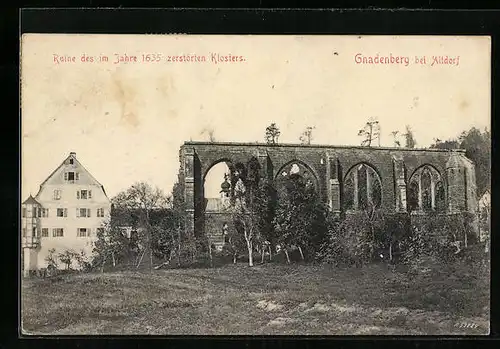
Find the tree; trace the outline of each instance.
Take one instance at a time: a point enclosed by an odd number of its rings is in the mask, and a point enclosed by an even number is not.
[[[158,269],[165,265],[169,265],[171,262],[175,254],[178,253],[178,247],[179,231],[177,221],[175,218],[175,214],[173,210],[169,208],[163,208],[152,211],[150,216],[152,229],[152,250],[154,255],[158,258],[163,260],[162,264],[158,265],[155,269]]]
[[[55,254],[56,250],[53,248],[52,248],[48,250],[48,254],[45,258],[45,260],[47,263],[47,268],[49,271],[56,270],[58,267],[57,258],[56,260]]]
[[[73,263],[73,262],[77,260],[79,256],[75,251],[71,250],[67,250],[58,255],[59,260],[66,266],[66,270],[70,270],[71,266]]]
[[[312,183],[306,180],[298,174],[293,174],[284,180],[282,194],[279,201],[274,222],[278,238],[278,242],[283,249],[287,258],[287,262],[290,263],[290,259],[288,253],[288,249],[293,245],[297,247],[303,260],[305,260],[304,249],[313,257],[320,246],[326,235],[327,229],[326,215],[327,211],[325,206],[321,201]]]
[[[213,142],[212,143],[216,141],[216,139],[214,135],[214,132],[216,132],[212,129],[210,129],[206,132],[208,133],[209,141],[209,142]]]
[[[255,214],[252,210],[252,204],[246,195],[248,195],[242,178],[238,178],[234,191],[234,197],[235,195],[233,210],[233,217],[236,230],[240,232],[244,237],[246,243],[248,254],[249,266],[253,266],[253,245],[257,227],[257,218]]]
[[[458,137],[443,141],[439,139],[435,139],[435,142],[429,148],[446,149],[465,149],[467,157],[475,163],[475,169],[477,190],[478,194],[481,194],[490,187],[491,175],[491,133],[486,128],[483,132],[473,126],[470,130],[462,132]]]
[[[153,239],[153,233],[157,228],[150,218],[153,211],[167,208],[171,202],[170,198],[165,195],[162,190],[157,187],[153,187],[144,182],[137,182],[126,190],[120,193],[112,199],[112,203],[118,208],[124,209],[130,213],[135,212],[138,217],[138,237],[142,254],[136,268],[139,267],[146,252],[149,250],[150,268],[152,268],[154,244]]]
[[[258,226],[259,230],[259,235],[261,247],[261,261],[264,262],[264,255],[267,247],[269,250],[269,259],[272,260],[272,253],[277,243],[277,237],[273,222],[276,213],[277,201],[277,191],[272,181],[263,179],[259,184],[256,194],[256,203],[255,208],[257,211],[257,215],[259,218]]]
[[[312,136],[312,130],[316,128],[313,126],[307,126],[305,130],[300,137],[300,140],[302,144],[311,144]]]
[[[459,138],[461,148],[466,150],[466,156],[474,162],[476,171],[476,184],[478,189],[478,193],[483,194],[486,189],[490,188],[491,174],[491,134],[487,129],[483,133],[478,129],[474,127],[469,130],[462,132]]]
[[[401,146],[400,142],[397,138],[397,136],[399,132],[399,131],[395,130],[397,131],[392,131],[391,133],[393,137],[394,147],[399,147]]]
[[[262,243],[262,237],[261,230],[266,227],[265,220],[267,217],[270,203],[267,195],[270,190],[266,181],[261,181],[260,172],[260,164],[256,158],[252,158],[248,163],[246,167],[237,163],[233,172],[231,181],[233,184],[234,189],[231,209],[236,231],[244,237],[248,253],[249,262],[249,266],[253,266],[253,251],[256,243]]]
[[[267,127],[266,130],[265,139],[268,144],[274,144],[278,143],[278,139],[280,135],[280,131],[278,127],[275,123],[273,123]]]
[[[408,148],[415,148],[415,147],[417,144],[413,132],[408,124],[407,126],[406,124],[406,133],[402,135],[405,137],[405,147]]]
[[[359,130],[358,135],[364,137],[364,138],[361,144],[362,146],[366,146],[370,147],[372,143],[373,140],[378,139],[378,144],[380,147],[380,126],[378,121],[373,118],[370,118],[363,128]]]
[[[125,256],[129,251],[129,241],[122,227],[129,224],[129,222],[123,222],[124,215],[113,207],[112,210],[112,216],[103,222],[101,229],[97,229],[97,239],[94,244],[94,257],[92,263],[96,268],[99,264],[103,272],[106,262],[111,262],[114,268]]]
[[[222,250],[231,255],[233,263],[234,265],[237,261],[238,254],[246,248],[247,248],[245,239],[244,238],[244,234],[241,234],[241,231],[239,231],[239,227],[235,227],[237,228],[228,230],[227,234],[225,237],[225,243]]]
[[[439,138],[435,138],[433,144],[431,144],[430,148],[441,149],[459,149],[460,147],[460,143],[455,139],[447,140],[443,141]]]

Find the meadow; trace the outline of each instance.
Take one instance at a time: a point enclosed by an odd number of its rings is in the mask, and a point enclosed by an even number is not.
[[[335,268],[328,266],[270,263],[249,267],[243,263],[212,268],[124,271],[67,274],[41,279],[26,279],[22,281],[21,299],[22,327],[24,334],[49,335],[253,335],[481,335],[489,333],[489,301],[490,297],[488,273],[459,269],[448,266],[443,270],[416,275],[381,264],[374,264],[359,268]]]

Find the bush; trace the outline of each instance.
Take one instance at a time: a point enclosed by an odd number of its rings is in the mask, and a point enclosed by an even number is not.
[[[402,261],[409,266],[411,271],[419,272],[428,270],[428,264],[438,264],[442,263],[449,264],[462,259],[465,261],[468,257],[470,263],[473,258],[476,262],[484,258],[476,251],[477,247],[475,235],[473,227],[473,216],[469,214],[441,215],[431,214],[424,216],[416,216],[412,218],[411,232],[402,242],[403,256]]]
[[[384,220],[379,211],[372,211],[372,213],[364,212],[350,213],[341,218],[329,216],[327,219],[328,229],[328,235],[327,240],[321,247],[316,256],[321,262],[340,266],[352,265],[361,266],[370,262],[374,259],[376,252],[383,248],[384,230]]]
[[[47,270],[53,270],[58,268],[58,265],[55,254],[55,249],[53,248],[48,251],[48,254],[45,260],[47,263]]]
[[[431,214],[423,215],[393,214],[384,216],[379,212],[359,212],[347,214],[342,217],[329,216],[327,221],[328,229],[327,241],[322,244],[316,256],[317,261],[338,266],[355,265],[359,266],[381,258],[385,261],[405,264],[411,272],[424,272],[436,265],[451,263],[456,261],[471,265],[478,262],[483,271],[487,261],[488,255],[485,251],[485,246],[481,244],[476,244],[476,235],[473,228],[474,218],[471,214],[443,215]]]
[[[66,266],[66,270],[69,270],[75,263],[80,264],[80,263],[84,264],[84,255],[80,255],[74,251],[72,250],[67,250],[63,252],[58,254],[58,257],[61,262],[62,263]]]

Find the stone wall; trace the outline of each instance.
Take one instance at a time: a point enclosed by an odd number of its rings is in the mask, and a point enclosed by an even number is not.
[[[181,168],[179,178],[183,181],[187,208],[186,215],[188,222],[187,228],[200,232],[204,231],[203,186],[205,176],[214,165],[223,161],[235,166],[239,163],[245,165],[253,158],[258,159],[261,176],[273,180],[279,175],[282,168],[294,162],[298,162],[311,171],[318,185],[318,191],[324,202],[328,204],[331,210],[339,212],[343,210],[343,185],[346,174],[355,166],[363,163],[368,165],[376,171],[381,181],[381,208],[387,212],[406,212],[406,200],[408,180],[416,170],[425,165],[430,165],[439,173],[444,183],[446,202],[449,212],[464,211],[475,212],[476,190],[474,164],[465,157],[465,152],[460,150],[452,151],[436,149],[415,149],[372,147],[316,145],[241,143],[186,142],[180,149]]]

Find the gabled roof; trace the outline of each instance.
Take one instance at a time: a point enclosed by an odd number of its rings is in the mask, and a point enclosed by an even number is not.
[[[30,196],[21,204],[24,205],[40,205],[38,201],[36,201],[36,200],[30,193]]]
[[[88,174],[89,178],[97,184],[103,191],[107,198],[107,195],[104,188],[104,187],[78,160],[76,157],[76,153],[72,152],[70,152],[69,156],[68,156],[63,160],[59,166],[55,168],[49,176],[44,180],[40,186],[39,191],[36,195],[37,198],[42,188],[54,175],[58,170],[64,166],[69,159],[73,159],[74,163],[77,165]]]

